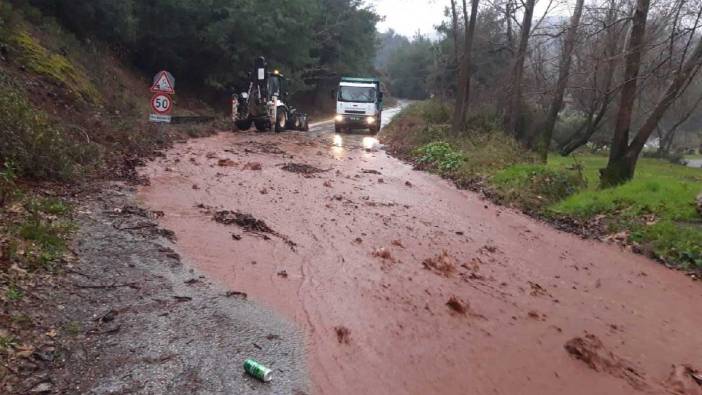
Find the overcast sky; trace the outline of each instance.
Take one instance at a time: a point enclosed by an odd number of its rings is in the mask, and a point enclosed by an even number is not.
[[[375,6],[376,10],[380,15],[385,17],[385,20],[378,25],[378,29],[383,32],[391,28],[400,34],[411,37],[418,31],[431,37],[435,36],[434,26],[440,24],[443,18],[444,8],[450,5],[450,0],[366,0]],[[549,1],[537,1],[536,9],[534,18],[538,19],[543,13]],[[562,8],[551,11],[548,15],[568,14],[568,12]]]

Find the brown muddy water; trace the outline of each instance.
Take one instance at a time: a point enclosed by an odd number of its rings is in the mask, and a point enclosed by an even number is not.
[[[141,171],[152,183],[140,189],[138,197],[147,208],[164,211],[161,225],[176,232],[178,252],[191,264],[225,288],[248,293],[249,298],[286,316],[304,332],[313,392],[319,394],[601,394],[672,393],[674,387],[690,384],[689,376],[669,381],[673,365],[689,364],[702,368],[701,284],[649,260],[616,247],[563,233],[521,214],[483,201],[477,194],[459,190],[439,177],[418,171],[380,150],[374,137],[362,135],[333,135],[331,123],[315,125],[310,133],[223,133],[177,145]],[[235,223],[225,225],[212,219],[220,210],[231,210],[265,222],[272,232],[245,229]]]

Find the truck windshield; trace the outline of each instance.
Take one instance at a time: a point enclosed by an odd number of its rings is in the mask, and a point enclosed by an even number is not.
[[[372,87],[343,86],[341,86],[339,90],[338,100],[346,102],[358,102],[371,103],[376,101],[376,88]]]

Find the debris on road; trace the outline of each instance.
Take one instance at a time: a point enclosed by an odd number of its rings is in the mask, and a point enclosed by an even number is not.
[[[286,270],[282,270],[277,273],[277,275],[283,278],[287,278],[288,276],[288,274]]]
[[[592,369],[598,372],[606,373],[625,380],[633,387],[640,390],[644,389],[648,386],[643,376],[632,363],[618,357],[611,352],[607,350],[601,340],[593,334],[588,333],[583,337],[576,337],[566,342],[564,348],[571,356],[583,362]]]
[[[332,182],[329,180],[328,180],[323,183],[324,188],[325,187],[330,188],[332,187]]]
[[[266,235],[268,234],[274,235],[282,240],[294,251],[297,244],[291,240],[286,236],[275,231],[271,228],[263,221],[257,219],[250,214],[227,210],[216,211],[212,220],[225,225],[229,225],[236,224],[245,230],[254,234],[261,235],[266,241],[270,238]]]
[[[287,153],[281,149],[274,143],[263,143],[256,141],[248,141],[247,144],[252,146],[256,150],[249,149],[245,149],[245,152],[250,153],[255,153],[274,154],[279,155]]]
[[[405,186],[409,187],[413,187],[413,185],[410,181],[406,181],[405,184]]]
[[[281,167],[281,169],[290,172],[294,173],[307,174],[307,175],[311,174],[320,173],[328,171],[329,170],[323,170],[313,166],[305,164],[298,163],[294,163],[290,162],[292,163],[287,163]]]
[[[389,250],[383,247],[380,247],[373,250],[372,255],[375,257],[382,258],[380,259],[394,261],[394,259],[391,254]]]
[[[230,225],[235,224],[249,231],[275,234],[275,231],[268,226],[264,221],[257,219],[250,214],[233,211],[223,210],[215,213],[213,218],[215,221],[225,225]]]
[[[461,300],[455,296],[451,296],[447,302],[446,305],[454,311],[460,314],[464,315],[468,312],[469,308],[469,304],[468,303]]]
[[[242,236],[237,234],[232,234],[232,239],[238,241],[242,240]]]
[[[244,299],[247,299],[248,296],[246,292],[236,291],[227,291],[225,294],[226,297],[231,297],[235,296],[240,297]]]
[[[374,174],[381,175],[383,174],[379,171],[372,169],[362,169],[362,173],[370,174]]]
[[[391,241],[391,244],[398,247],[404,248],[404,245],[403,245],[401,240],[397,239]]]
[[[244,368],[247,373],[252,376],[264,382],[270,382],[273,378],[272,374],[272,370],[252,359],[247,359],[244,363]]]
[[[530,294],[532,296],[538,297],[539,296],[550,296],[550,295],[547,290],[537,283],[530,281],[528,281],[528,285],[529,284],[531,289]]]
[[[192,297],[187,296],[183,296],[175,295],[172,297],[178,302],[183,302],[192,301]]]
[[[253,170],[255,171],[262,170],[262,167],[261,163],[257,162],[247,162],[243,167],[242,169],[245,170]]]
[[[672,366],[672,371],[664,383],[664,384],[669,391],[674,394],[687,395],[702,395],[702,374],[690,366],[683,364],[680,365],[676,364]]]
[[[338,342],[341,344],[350,344],[350,330],[347,328],[343,326],[337,326],[334,328],[336,333]]]
[[[230,159],[219,159],[217,163],[218,166],[225,167],[232,167],[237,165],[237,163]]]
[[[422,263],[425,269],[432,271],[436,273],[444,276],[448,276],[456,270],[457,263],[455,258],[451,257],[445,249],[441,254],[440,254],[435,257],[425,259]]]

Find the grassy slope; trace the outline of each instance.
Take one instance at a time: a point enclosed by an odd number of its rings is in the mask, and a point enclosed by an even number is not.
[[[516,206],[542,217],[554,219],[565,217],[586,223],[596,223],[598,228],[610,234],[626,230],[630,242],[636,243],[640,249],[684,268],[702,268],[702,220],[694,207],[694,198],[702,189],[702,171],[653,159],[641,158],[634,181],[613,189],[598,190],[598,172],[606,163],[606,157],[593,155],[579,155],[565,158],[552,154],[547,165],[538,164],[530,154],[524,153],[514,141],[502,135],[495,123],[484,119],[471,120],[472,130],[466,137],[453,137],[448,133],[449,109],[438,103],[429,102],[412,105],[393,121],[381,137],[394,153],[423,167],[456,181],[459,186],[477,187],[496,201]]]

